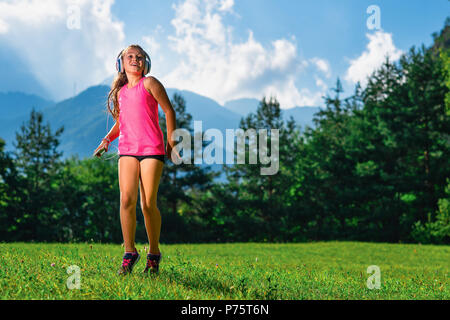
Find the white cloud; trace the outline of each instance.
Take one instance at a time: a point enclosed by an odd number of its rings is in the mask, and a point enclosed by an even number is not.
[[[0,41],[4,41],[25,59],[31,67],[31,71],[35,76],[53,95],[52,99],[62,99],[72,95],[75,80],[77,84],[78,91],[99,83],[114,71],[114,62],[118,52],[122,49],[125,36],[123,30],[123,23],[114,19],[110,10],[114,0],[97,0],[93,1],[85,0],[15,0],[0,3]],[[73,12],[68,8],[76,6],[79,10],[80,29],[68,29],[68,19],[74,17]]]
[[[320,97],[323,92],[312,93],[308,90],[296,88],[295,81],[308,64],[305,60],[298,58],[296,38],[273,40],[269,46],[265,46],[255,39],[253,32],[249,29],[247,41],[239,43],[233,41],[233,28],[223,22],[226,12],[232,12],[234,1],[224,0],[186,0],[182,3],[173,6],[175,17],[171,22],[175,29],[175,34],[169,37],[171,48],[179,54],[180,61],[171,72],[162,78],[167,86],[193,91],[210,97],[222,104],[229,100],[250,97],[259,99],[264,96],[275,95],[283,108],[306,105],[318,105],[321,101]],[[327,75],[331,71],[326,61],[317,58],[312,60],[314,67]]]
[[[325,59],[321,59],[316,57],[311,59],[310,58],[310,62],[314,64],[326,77],[327,78],[331,78],[331,69],[329,63]]]
[[[5,25],[10,26],[16,23],[24,25],[40,27],[39,26],[49,20],[57,19],[64,15],[64,7],[60,5],[54,5],[57,3],[51,0],[31,1],[23,1],[18,1],[0,2],[0,20]]]
[[[324,91],[327,90],[328,87],[327,86],[323,80],[316,76],[315,75],[316,85],[316,86],[322,88]]]
[[[6,21],[0,20],[0,34],[5,33],[7,33],[9,29],[9,25],[5,22]]]
[[[186,0],[173,6],[175,15],[171,22],[175,31],[169,38],[170,51],[163,55],[163,51],[167,49],[162,37],[168,31],[159,25],[153,32],[141,37],[144,46],[154,58],[154,71],[164,67],[162,78],[166,86],[190,90],[210,97],[221,103],[234,99],[251,97],[259,99],[263,96],[276,95],[283,108],[319,104],[326,85],[316,82],[317,93],[300,87],[297,81],[305,72],[306,68],[312,68],[326,77],[331,73],[328,61],[319,58],[299,59],[296,37],[277,39],[266,44],[260,43],[250,29],[246,40],[238,42],[233,39],[233,28],[223,21],[230,15],[234,18],[238,15],[233,11],[235,0]],[[125,45],[124,24],[112,15],[111,10],[114,0],[12,0],[0,3],[0,44],[4,43],[29,66],[30,71],[53,96],[48,98],[58,100],[72,96],[75,81],[78,92],[101,82],[115,72],[114,65],[116,56]],[[68,29],[68,20],[73,13],[70,8],[74,6],[79,7],[81,29]]]
[[[219,10],[222,11],[231,11],[234,4],[234,0],[222,0],[221,3]]]
[[[367,77],[371,75],[375,70],[382,66],[382,65],[385,60],[386,55],[389,56],[391,62],[398,60],[404,52],[394,46],[392,34],[381,31],[378,31],[372,34],[368,33],[366,35],[369,40],[366,50],[362,54],[362,55],[355,59],[350,61],[350,66],[344,78],[346,80],[354,84],[359,81],[363,87],[367,85]]]
[[[159,42],[158,43],[154,36],[143,36],[142,39],[146,48],[148,48],[150,53],[148,54],[157,54],[159,51],[161,46]]]

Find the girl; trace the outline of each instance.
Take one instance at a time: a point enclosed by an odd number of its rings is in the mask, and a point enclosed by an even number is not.
[[[160,212],[157,206],[157,193],[165,159],[165,154],[170,155],[171,161],[174,142],[171,138],[176,126],[176,116],[163,85],[154,77],[144,77],[150,71],[151,63],[148,54],[138,45],[130,45],[119,54],[116,66],[118,73],[114,80],[107,99],[108,110],[116,121],[115,124],[94,153],[99,158],[99,151],[103,149],[108,152],[109,144],[119,136],[119,161],[118,168],[120,195],[120,218],[125,250],[122,264],[118,272],[119,276],[131,273],[140,256],[135,247],[136,215],[136,206],[138,194],[138,183],[140,191],[140,203],[144,218],[149,244],[149,251],[147,255],[147,262],[144,272],[158,273],[161,256],[159,248],[159,241],[161,226],[161,219]],[[165,149],[163,136],[158,120],[158,103],[165,113],[167,132],[167,143]],[[114,110],[109,109],[112,101]]]

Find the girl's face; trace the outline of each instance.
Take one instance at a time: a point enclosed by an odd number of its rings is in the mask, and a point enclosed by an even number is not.
[[[137,49],[133,48],[129,48],[126,52],[123,53],[123,60],[125,71],[126,73],[137,74],[142,74],[144,68],[145,56]]]

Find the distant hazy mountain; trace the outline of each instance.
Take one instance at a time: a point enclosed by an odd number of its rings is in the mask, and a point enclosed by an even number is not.
[[[52,107],[44,109],[44,119],[49,120],[53,131],[62,126],[65,128],[61,141],[60,149],[64,152],[63,158],[70,156],[72,154],[78,154],[80,158],[89,157],[110,129],[114,123],[111,116],[109,116],[108,131],[106,127],[107,118],[106,107],[106,100],[109,88],[105,86],[95,86],[89,88],[72,98],[64,100],[56,104]]]
[[[238,99],[229,101],[225,103],[224,107],[242,116],[246,116],[250,113],[255,113],[258,107],[260,101],[256,99],[249,98],[245,98],[243,99]]]
[[[12,142],[15,137],[15,131],[17,131],[22,123],[23,119],[28,118],[33,107],[37,110],[42,110],[46,107],[56,104],[52,101],[48,100],[36,95],[19,92],[4,92],[0,94],[0,137],[6,141],[6,150],[13,150]]]
[[[297,124],[301,126],[301,131],[303,132],[306,126],[308,126],[312,128],[314,127],[313,118],[314,118],[314,114],[320,111],[320,107],[293,107],[295,108],[287,109],[282,109],[283,117],[286,121],[292,116],[297,123]]]
[[[203,121],[203,129],[216,128],[223,130],[227,128],[237,128],[241,117],[240,114],[223,107],[218,103],[212,99],[186,90],[180,90],[172,88],[166,88],[167,94],[171,100],[175,92],[183,96],[186,101],[188,111],[193,117],[193,121]],[[114,77],[112,76],[105,79],[102,83],[102,85],[110,86]],[[192,127],[193,129],[193,122]]]
[[[188,102],[188,106],[195,120],[202,120],[210,128],[220,128],[222,131],[228,123],[235,123],[239,124],[240,119],[246,116],[250,113],[255,113],[259,105],[260,100],[252,98],[244,98],[227,101],[223,107],[218,103],[212,99],[196,94],[192,92],[174,89],[166,89],[169,96],[171,99],[174,92],[181,93]],[[283,118],[286,122],[292,116],[297,123],[301,126],[302,132],[306,125],[314,127],[313,118],[314,114],[320,110],[320,107],[312,107],[306,106],[304,107],[296,107],[289,109],[282,109]],[[114,76],[110,76],[101,83],[110,87],[113,80]],[[232,114],[224,112],[224,108],[232,112]],[[226,120],[222,121],[223,116]]]
[[[180,94],[186,101],[187,110],[193,117],[193,121],[202,121],[204,130],[211,128],[217,128],[225,133],[225,129],[231,129],[238,128],[241,117],[240,115],[223,107],[215,101],[211,99],[189,91],[168,88],[166,91],[170,99],[172,98],[174,93]]]
[[[284,120],[288,121],[291,115],[297,123],[301,126],[302,132],[307,124],[311,127],[314,127],[313,118],[314,114],[321,109],[318,107],[295,107],[290,109],[282,109],[282,115]],[[250,113],[256,113],[258,107],[261,101],[254,99],[244,98],[246,99],[242,99],[232,100],[225,103],[224,107],[244,117]]]
[[[33,107],[37,110],[41,110],[45,107],[51,106],[55,104],[53,101],[47,100],[39,96],[32,94],[28,94],[20,92],[0,92],[0,111],[2,115],[2,120],[9,119],[16,118],[16,117],[29,115]]]
[[[109,86],[98,85],[87,89],[76,96],[51,105],[45,108],[35,108],[44,112],[44,122],[50,124],[53,131],[62,126],[66,127],[61,137],[60,149],[64,152],[63,158],[76,153],[81,157],[90,156],[102,138],[107,133],[114,123],[113,117],[106,115],[106,98],[109,91]],[[227,128],[237,128],[240,116],[222,107],[213,100],[188,91],[181,91],[174,89],[167,89],[170,98],[175,91],[184,96],[187,103],[187,111],[192,115],[194,120],[201,120],[203,124],[203,129],[216,128],[223,131]],[[29,120],[29,112],[19,114],[12,108],[7,108],[4,113],[8,119],[4,118],[0,119],[0,135],[7,143],[6,150],[13,150],[12,142],[15,138],[15,131],[19,131],[20,125],[24,122]],[[108,130],[106,127],[108,119]]]
[[[36,96],[19,93],[0,94],[0,106],[4,117],[0,118],[0,137],[6,141],[6,151],[13,151],[12,143],[15,139],[15,132],[19,131],[21,124],[29,120],[31,108],[42,111],[44,115],[44,124],[49,123],[53,133],[63,125],[65,129],[60,139],[60,145],[58,149],[63,152],[63,159],[77,153],[80,158],[89,157],[114,124],[112,117],[106,113],[106,97],[111,87],[103,85],[99,85],[88,88],[74,97],[56,103]],[[238,128],[240,119],[244,116],[243,109],[247,107],[248,112],[255,112],[259,102],[255,99],[243,99],[230,102],[227,106],[233,108],[241,104],[241,108],[233,109],[242,113],[240,114],[222,106],[212,99],[187,91],[168,88],[167,91],[170,99],[175,92],[182,95],[186,101],[187,112],[191,114],[194,120],[201,121],[203,131],[212,128],[217,128],[222,132],[224,140],[226,136],[225,130]],[[285,119],[292,115],[299,124],[311,124],[312,115],[318,108],[301,107],[282,111]],[[110,152],[117,153],[118,138],[116,139]],[[212,165],[213,170],[221,170],[222,165]],[[223,150],[224,158],[227,152]],[[218,180],[223,181],[223,176]]]

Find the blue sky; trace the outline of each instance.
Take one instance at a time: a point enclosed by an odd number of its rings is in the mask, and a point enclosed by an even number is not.
[[[432,44],[432,33],[440,31],[450,11],[450,2],[446,0],[380,0],[376,1],[354,0],[317,0],[313,1],[287,0],[151,0],[145,1],[99,0],[35,1],[27,2],[25,11],[25,0],[0,1],[0,44],[21,53],[24,64],[35,66],[30,70],[55,101],[73,95],[74,82],[79,91],[100,82],[114,74],[114,58],[123,47],[132,43],[139,43],[151,54],[153,65],[152,73],[168,87],[190,90],[212,98],[222,104],[229,100],[246,97],[260,99],[264,95],[276,95],[284,108],[322,104],[321,96],[332,88],[338,76],[342,79],[346,94],[352,94],[356,80],[361,80],[379,65],[382,57],[387,52],[395,61],[412,46]],[[381,29],[369,30],[366,23],[370,16],[366,11],[371,4],[379,6]],[[67,28],[68,6],[80,8],[81,28]],[[62,63],[61,68],[52,68],[56,63]],[[47,11],[37,10],[37,6],[44,7]],[[57,44],[58,50],[50,50]],[[26,51],[27,46],[35,50]]]

